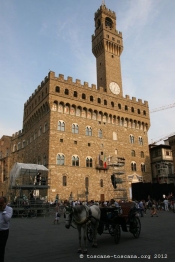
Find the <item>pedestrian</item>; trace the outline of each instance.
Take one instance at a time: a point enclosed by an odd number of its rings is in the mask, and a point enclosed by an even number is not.
[[[169,207],[167,206],[169,206],[169,202],[167,198],[165,198],[163,202],[164,204],[165,211],[169,211]]]
[[[59,211],[59,206],[60,205],[56,204],[55,211],[55,215],[54,224],[57,223],[58,225],[60,216]]]
[[[158,217],[157,212],[156,203],[154,200],[152,205],[151,212],[151,216],[152,218],[155,214],[156,217]]]
[[[0,197],[0,261],[3,262],[4,262],[5,249],[9,234],[9,222],[11,218],[13,213],[13,209],[11,207],[7,206],[7,201],[5,197]]]

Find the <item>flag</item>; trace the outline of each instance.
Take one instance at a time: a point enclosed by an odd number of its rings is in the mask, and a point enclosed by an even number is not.
[[[107,166],[105,153],[104,155],[104,168],[108,167]]]

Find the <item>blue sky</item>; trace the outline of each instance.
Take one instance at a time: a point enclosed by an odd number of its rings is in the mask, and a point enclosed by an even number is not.
[[[94,14],[102,3],[102,0],[0,0],[0,113],[0,137],[3,135],[10,135],[22,129],[23,113],[24,104],[51,69],[57,74],[62,74],[73,77],[73,80],[80,79],[82,84],[86,81],[90,84],[96,84],[96,62],[91,50],[91,35],[94,34]],[[122,74],[124,96],[127,94],[131,97],[148,101],[150,110],[175,103],[175,0],[105,0],[105,3],[108,8],[116,12],[117,18],[117,29],[123,33],[124,50],[121,56]],[[148,134],[149,142],[153,141],[170,134],[175,133],[175,107],[150,114],[151,118],[151,126]]]

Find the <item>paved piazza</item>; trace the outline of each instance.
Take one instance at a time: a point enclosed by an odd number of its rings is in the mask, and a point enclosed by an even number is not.
[[[169,212],[162,211],[158,213],[159,217],[150,217],[150,212],[147,212],[146,216],[140,218],[142,226],[141,236],[137,240],[129,233],[122,232],[120,243],[116,245],[113,238],[109,235],[98,235],[98,248],[92,248],[90,243],[88,243],[88,254],[83,256],[85,257],[80,259],[80,254],[77,253],[78,243],[78,234],[76,229],[65,229],[63,215],[60,219],[59,225],[54,225],[54,212],[48,217],[26,218],[12,218],[11,221],[10,234],[6,248],[5,262],[47,262],[82,261],[84,260],[89,261],[96,260],[101,262],[102,258],[95,258],[95,256],[110,256],[110,258],[103,258],[103,261],[156,261],[175,262],[175,213],[169,211]],[[140,258],[122,258],[121,255],[134,255]],[[141,258],[141,255],[143,256],[147,256],[147,258]]]

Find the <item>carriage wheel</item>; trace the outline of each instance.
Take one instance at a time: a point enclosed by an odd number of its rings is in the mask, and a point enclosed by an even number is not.
[[[87,238],[89,242],[92,242],[93,240],[93,232],[91,226],[91,224],[88,224],[87,227]]]
[[[114,239],[116,244],[118,244],[120,240],[121,235],[121,231],[119,223],[118,225],[117,223],[114,229]]]
[[[141,225],[140,220],[138,217],[134,217],[136,218],[133,218],[132,231],[131,233],[133,233],[134,237],[137,238],[140,236],[141,229]]]

